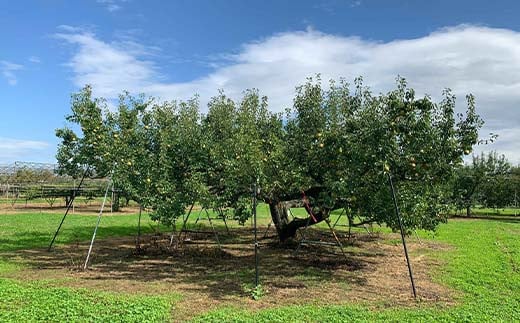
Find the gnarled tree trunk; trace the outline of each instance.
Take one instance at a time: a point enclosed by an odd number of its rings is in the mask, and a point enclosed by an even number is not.
[[[300,200],[280,201],[272,201],[271,199],[268,203],[272,220],[276,228],[280,241],[285,242],[295,237],[298,229],[306,226],[307,224],[312,225],[316,224],[324,220],[328,214],[321,211],[319,212],[313,213],[311,209]],[[309,217],[305,218],[299,218],[289,219],[289,209],[295,207],[301,207],[304,206],[308,213]]]

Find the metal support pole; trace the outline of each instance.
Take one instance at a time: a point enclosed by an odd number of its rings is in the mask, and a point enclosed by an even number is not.
[[[219,248],[222,252],[222,246],[221,246],[217,231],[216,231],[211,219],[211,218],[206,208],[205,211],[207,218],[210,224],[216,240]]]
[[[72,201],[72,213],[75,214],[75,205]],[[76,182],[74,179],[73,183],[73,187],[76,187]],[[43,187],[42,189],[42,196],[43,194]]]
[[[114,193],[114,184],[112,184],[111,199],[110,205],[111,213],[112,215],[113,213],[113,209]],[[141,208],[141,206],[139,207]],[[141,213],[141,209],[140,210]]]
[[[336,228],[335,227],[338,223],[340,219],[345,211],[345,208],[343,208],[340,214],[334,223],[332,227],[332,228]]]
[[[41,185],[41,198],[43,201],[43,194],[44,196],[43,189],[43,185]],[[42,212],[42,206],[40,202],[40,215]],[[75,185],[74,186],[75,188]]]
[[[139,204],[139,208],[138,223],[138,229],[136,241],[136,249],[139,251],[141,248],[141,222],[142,206],[143,205]]]
[[[267,237],[267,233],[268,234],[270,229],[273,224],[273,223],[274,222],[270,221],[263,235],[262,239],[264,239]]]
[[[254,245],[255,267],[255,286],[256,288],[259,284],[259,272],[258,261],[259,263],[258,254],[258,250],[257,229],[257,186],[256,181],[253,185],[253,203],[252,208],[254,227]]]
[[[176,234],[176,221],[177,220],[173,219],[172,228],[172,233],[170,237],[170,242],[169,246],[171,247],[173,245],[173,241]]]
[[[518,208],[517,201],[517,190],[515,186],[515,212],[514,214],[516,218],[517,215]]]
[[[327,224],[334,238],[342,253],[346,260],[348,260],[347,256],[344,250],[340,240],[339,239],[336,234],[333,228],[330,223],[330,218],[326,218],[325,221]]]
[[[300,230],[300,233],[301,239],[297,247],[294,252],[294,255],[296,255],[300,249],[302,245],[302,244],[306,243],[306,239],[305,234],[306,231],[309,226],[311,218],[311,216],[309,216],[306,223],[305,228],[304,226],[303,230]]]
[[[390,173],[387,173],[391,189],[393,201],[394,203],[395,212],[398,219],[402,241],[408,268],[411,284],[414,298],[416,299],[417,297],[416,289],[414,281],[412,269],[405,240],[404,231],[403,225],[398,206],[394,187],[392,179]]]
[[[226,215],[222,212],[220,214],[222,218],[225,225],[226,231],[226,232],[229,236],[230,232],[227,224],[226,218]]]
[[[182,234],[186,228],[186,226],[195,203],[193,203],[190,208],[188,213],[187,214],[184,218],[183,220],[183,224],[180,231],[179,232],[177,242],[178,244],[181,240],[181,238]]]
[[[82,177],[80,182],[73,192],[73,194],[67,206],[66,212],[65,213],[54,235],[48,248],[48,251],[51,251],[52,247],[59,232],[63,224],[66,217],[69,212],[73,202],[76,196],[76,193],[80,188],[89,170],[90,166],[88,166],[85,170]]]
[[[83,269],[86,270],[88,266],[88,262],[90,257],[93,246],[93,245],[97,232],[100,222],[103,211],[106,201],[110,185],[110,182],[107,186],[105,193],[103,202],[99,213],[98,216],[97,222],[95,227],[91,241]]]

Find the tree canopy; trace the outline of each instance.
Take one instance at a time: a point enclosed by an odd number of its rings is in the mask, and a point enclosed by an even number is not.
[[[345,80],[333,81],[325,88],[318,76],[297,87],[292,107],[284,113],[272,113],[268,107],[268,99],[257,90],[246,90],[241,100],[235,101],[221,92],[209,102],[206,113],[201,112],[197,96],[186,102],[177,101],[163,102],[142,96],[134,97],[126,93],[121,96],[117,109],[109,109],[105,101],[93,97],[89,85],[72,96],[72,113],[66,118],[72,125],[55,132],[61,140],[57,155],[61,172],[76,176],[87,164],[92,173],[100,177],[112,174],[115,185],[129,196],[151,210],[153,218],[168,224],[182,215],[188,207],[196,203],[208,208],[224,210],[243,223],[250,215],[251,184],[255,182],[261,187],[260,198],[269,204],[272,218],[282,241],[294,236],[297,229],[306,223],[307,219],[288,219],[288,208],[296,206],[305,207],[314,224],[328,218],[333,210],[344,209],[366,221],[383,223],[397,229],[398,224],[392,215],[392,202],[386,174],[391,173],[396,188],[406,227],[432,229],[445,219],[444,212],[449,196],[445,187],[465,154],[470,154],[478,139],[478,131],[483,122],[476,112],[474,97],[468,94],[466,114],[455,114],[455,95],[445,89],[441,102],[435,102],[428,96],[418,98],[403,78],[398,78],[395,89],[385,94],[374,95],[358,77],[352,87]]]

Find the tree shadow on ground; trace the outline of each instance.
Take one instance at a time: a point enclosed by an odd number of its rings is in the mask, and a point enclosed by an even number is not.
[[[69,239],[68,244],[57,246],[50,252],[43,248],[5,251],[0,253],[3,258],[18,259],[31,269],[43,271],[71,271],[82,280],[129,280],[143,282],[165,282],[178,284],[179,288],[206,293],[215,299],[244,295],[244,286],[254,282],[254,252],[251,232],[247,229],[232,230],[230,235],[221,234],[222,251],[218,248],[212,233],[189,235],[190,240],[175,242],[170,247],[170,236],[165,234],[148,234],[142,237],[142,245],[140,250],[136,250],[134,237],[127,237],[99,239],[95,242],[87,271],[81,271],[88,249],[88,245],[83,234],[78,235],[75,240]],[[357,286],[366,285],[366,278],[354,273],[365,270],[376,263],[375,258],[385,257],[384,253],[369,248],[360,251],[358,247],[347,246],[347,241],[343,241],[345,256],[335,247],[316,245],[302,246],[298,253],[294,252],[295,245],[280,245],[274,237],[262,239],[259,249],[259,267],[262,284],[275,288],[302,288],[320,284],[331,279],[338,280]],[[32,242],[30,247],[36,247],[34,241],[47,245],[49,237],[37,233],[29,238]],[[74,228],[79,232],[90,232],[92,228]],[[315,237],[323,241],[323,236],[320,234]]]
[[[135,236],[100,238],[95,241],[88,271],[82,270],[89,245],[92,227],[75,227],[75,231],[84,233],[73,239],[69,234],[62,238],[68,243],[58,245],[49,253],[45,247],[50,237],[39,236],[35,239],[46,243],[32,249],[0,251],[0,258],[24,264],[25,270],[10,274],[11,278],[40,280],[45,279],[58,279],[63,286],[90,288],[123,293],[146,294],[177,293],[182,295],[183,301],[175,307],[188,318],[195,310],[199,312],[220,306],[243,306],[256,308],[294,304],[325,304],[350,302],[354,300],[387,303],[391,306],[398,304],[414,304],[410,294],[408,277],[401,246],[388,243],[388,238],[395,239],[397,235],[355,233],[350,240],[344,231],[337,232],[345,250],[345,256],[338,247],[319,245],[304,245],[296,252],[297,243],[280,245],[276,237],[271,236],[260,240],[259,251],[260,282],[270,295],[258,302],[251,302],[251,289],[255,280],[253,234],[250,228],[232,229],[229,235],[224,232],[219,232],[220,250],[212,232],[187,235],[170,245],[170,235],[162,233],[148,233],[142,236],[141,250],[136,249]],[[450,302],[451,296],[445,288],[432,282],[428,271],[433,264],[421,254],[423,249],[435,249],[437,245],[421,245],[410,243],[410,251],[419,255],[412,259],[415,266],[418,289],[424,300]],[[306,232],[307,239],[325,242],[335,242],[329,231],[313,228]]]

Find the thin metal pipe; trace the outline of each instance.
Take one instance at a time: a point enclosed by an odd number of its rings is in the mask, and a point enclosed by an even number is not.
[[[263,235],[263,239],[265,239],[266,238],[268,233],[270,229],[273,224],[272,220],[271,223],[270,221]]]
[[[403,225],[398,206],[394,187],[392,179],[390,173],[387,173],[391,189],[393,201],[394,203],[395,212],[398,219],[402,241],[408,268],[411,284],[414,298],[416,299],[417,297],[416,289],[414,281],[412,269],[409,257],[406,243],[404,234],[404,230]]]
[[[226,231],[226,232],[229,236],[230,232],[227,224],[226,218],[226,215],[221,211],[221,213],[220,213],[222,218],[225,225]]]
[[[253,201],[252,209],[254,225],[254,245],[255,267],[255,286],[257,287],[259,284],[259,267],[258,250],[257,229],[257,186],[256,181],[253,185]]]
[[[207,216],[209,222],[211,226],[213,232],[215,236],[219,249],[222,251],[222,247],[220,243],[217,231],[216,231],[211,219],[211,218],[206,208],[205,211],[205,212]]]
[[[336,220],[333,226],[332,227],[332,228],[336,228],[335,227],[339,221],[345,211],[345,208],[343,208],[342,211]]]
[[[346,260],[348,260],[347,256],[339,239],[336,234],[336,233],[330,223],[330,218],[326,218],[325,221],[327,224],[334,238],[342,253]]]
[[[179,232],[178,236],[177,243],[180,243],[182,234],[183,233],[185,229],[190,216],[194,206],[195,202],[191,205],[191,206],[188,213],[187,214],[183,219],[183,224],[180,231]]]
[[[97,222],[94,230],[89,249],[87,255],[84,265],[84,270],[86,270],[88,266],[88,262],[90,257],[94,242],[97,232],[100,222],[101,218],[105,205],[110,185],[110,182],[109,182],[106,189],[103,202],[99,213],[98,216]]]
[[[77,187],[73,192],[73,195],[69,201],[66,211],[49,245],[48,250],[49,251],[51,251],[52,247],[59,232],[63,224],[65,219],[69,212],[74,200],[76,196],[76,192],[79,191],[80,188],[83,183],[86,176],[90,168],[88,165],[84,172],[80,182]]]
[[[338,246],[338,244],[336,243],[323,241],[311,240],[305,240],[300,243],[303,245],[319,245],[334,246]]]
[[[141,220],[142,210],[142,206],[143,205],[139,204],[139,208],[138,223],[138,229],[136,243],[136,249],[139,250],[141,249]]]

